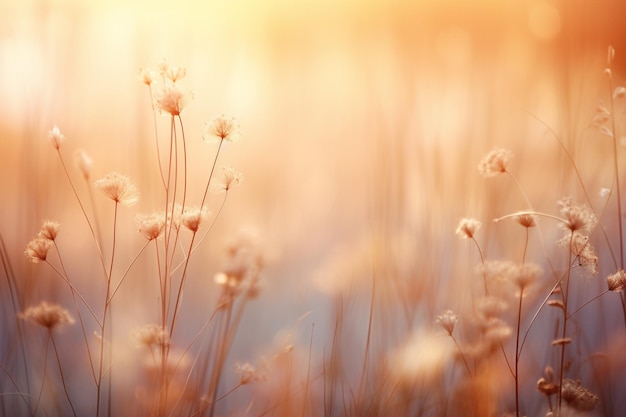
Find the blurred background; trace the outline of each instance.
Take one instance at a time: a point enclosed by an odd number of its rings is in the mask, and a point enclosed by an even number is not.
[[[153,123],[148,90],[138,79],[139,67],[154,67],[164,58],[189,70],[183,83],[195,96],[182,114],[189,150],[191,171],[190,202],[198,205],[215,149],[200,140],[204,122],[222,113],[238,118],[242,140],[225,148],[218,166],[235,166],[246,179],[231,195],[194,268],[190,287],[210,292],[210,277],[218,270],[221,244],[240,226],[257,228],[270,256],[265,290],[242,325],[234,355],[253,357],[259,353],[249,346],[269,346],[288,333],[308,341],[311,322],[316,323],[319,343],[325,343],[324,329],[333,307],[333,295],[356,270],[361,256],[384,273],[411,278],[405,290],[414,295],[415,305],[402,313],[412,328],[415,318],[430,320],[444,308],[465,306],[472,286],[462,284],[479,260],[474,249],[453,234],[460,217],[478,217],[485,227],[484,251],[490,259],[515,254],[522,242],[510,236],[518,229],[492,229],[489,219],[527,207],[521,195],[504,179],[485,180],[478,175],[477,163],[492,147],[507,147],[516,154],[511,166],[536,209],[552,213],[562,195],[582,196],[569,162],[549,129],[571,149],[595,199],[600,186],[610,186],[611,171],[602,160],[578,156],[606,152],[600,134],[589,129],[598,103],[609,96],[603,73],[609,44],[617,50],[613,71],[618,82],[626,72],[625,6],[618,0],[587,1],[473,0],[299,0],[170,1],[26,0],[0,3],[0,229],[17,274],[33,280],[30,297],[36,301],[53,289],[41,283],[42,270],[25,264],[22,251],[45,217],[83,228],[81,234],[65,241],[66,248],[81,248],[89,238],[56,156],[46,134],[56,124],[67,138],[62,150],[70,166],[74,150],[83,149],[94,159],[94,179],[114,170],[134,178],[143,199],[122,216],[128,246],[138,248],[134,214],[154,210],[159,197]],[[152,313],[130,307],[129,326],[149,321]],[[141,271],[129,278],[127,297],[141,291]],[[187,315],[205,301],[193,295]],[[158,125],[167,133],[168,117],[162,117]],[[89,276],[90,264],[74,266]],[[342,261],[354,261],[346,273]],[[544,248],[533,254],[541,259]]]

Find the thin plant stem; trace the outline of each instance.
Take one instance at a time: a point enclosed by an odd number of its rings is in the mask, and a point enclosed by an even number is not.
[[[33,415],[36,415],[40,404],[43,393],[44,386],[46,381],[47,369],[47,363],[48,353],[49,347],[50,335],[51,334],[47,333],[45,342],[44,347],[43,372],[42,379],[40,387],[39,392],[33,412]]]
[[[614,175],[616,195],[617,213],[619,243],[620,253],[620,268],[624,269],[624,252],[623,248],[624,244],[623,239],[622,216],[621,199],[620,174],[618,156],[618,139],[615,118],[615,106],[613,92],[613,83],[612,74],[609,67],[609,85],[611,125],[612,131],[613,155]]]
[[[62,383],[65,395],[72,410],[74,417],[78,416],[77,415],[76,411],[73,404],[68,391],[67,383],[66,383],[58,351],[54,336],[51,329],[48,329],[49,337],[52,343],[53,348],[56,358]]]

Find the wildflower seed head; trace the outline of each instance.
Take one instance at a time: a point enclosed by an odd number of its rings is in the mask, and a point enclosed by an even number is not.
[[[618,271],[613,274],[609,275],[607,278],[608,290],[617,292],[623,290],[626,286],[626,274],[623,269],[619,269]]]
[[[149,324],[137,329],[132,333],[132,337],[139,346],[144,346],[149,348],[153,347],[165,347],[170,345],[170,339],[168,330],[162,326],[155,324]]]
[[[222,175],[222,182],[218,184],[217,188],[221,191],[227,191],[236,186],[240,184],[243,179],[243,175],[235,169],[230,167],[224,167]]]
[[[235,118],[220,115],[205,124],[203,132],[203,140],[212,143],[223,141],[235,142],[241,136],[238,123],[236,122]]]
[[[538,278],[542,272],[542,268],[535,264],[525,263],[518,266],[512,270],[511,276],[511,280],[517,287],[520,291],[520,294],[523,295],[523,291],[532,285]]]
[[[210,215],[210,213],[206,207],[198,208],[200,207],[186,207],[181,217],[181,221],[183,225],[188,229],[193,232],[197,232],[200,226]]]
[[[558,241],[557,242],[557,246],[568,247],[570,251],[576,258],[579,266],[584,268],[593,275],[598,274],[598,268],[599,260],[595,250],[589,241],[589,237],[577,231],[572,232],[566,232],[565,236]]]
[[[591,392],[591,391],[581,386],[580,382],[569,379],[565,379],[562,384],[561,391],[562,399],[571,407],[577,411],[584,412],[588,412],[594,409],[594,408],[599,401],[599,397]]]
[[[144,214],[140,214],[136,216],[136,220],[138,225],[138,230],[146,239],[151,240],[157,239],[162,233],[164,229],[166,217],[164,212],[154,212],[156,213]]]
[[[84,150],[80,149],[75,152],[75,163],[82,175],[85,180],[89,180],[91,174],[91,170],[93,163],[92,159]]]
[[[165,70],[163,74],[162,73],[163,77],[169,80],[173,83],[185,77],[187,73],[187,71],[185,67],[174,65],[169,65]]]
[[[240,384],[245,385],[254,382],[259,382],[263,381],[267,379],[267,374],[256,369],[253,365],[248,362],[242,364],[238,362],[235,365],[235,372],[240,375]]]
[[[147,85],[149,86],[154,82],[156,78],[156,74],[155,73],[152,69],[148,68],[140,68],[139,71],[139,79],[142,83]]]
[[[53,241],[57,238],[58,232],[60,228],[60,224],[58,222],[50,220],[45,220],[42,225],[39,234],[38,232],[38,237]]]
[[[594,213],[585,205],[576,205],[571,198],[567,197],[558,201],[558,205],[561,213],[565,220],[564,228],[573,232],[580,231],[589,232],[593,230],[597,223],[597,219]]]
[[[484,178],[493,177],[503,173],[507,172],[507,166],[509,161],[513,155],[510,150],[499,148],[501,149],[495,149],[491,151],[483,158],[478,167],[480,173]]]
[[[452,335],[454,328],[458,320],[458,316],[450,310],[446,310],[443,314],[436,317],[436,324],[440,325],[450,336]]]
[[[139,198],[139,194],[137,189],[128,177],[125,176],[118,173],[113,172],[100,179],[95,182],[95,187],[99,189],[108,197],[117,203],[127,206],[135,205]]]
[[[536,217],[534,214],[528,213],[520,213],[516,215],[515,215],[513,219],[519,224],[524,227],[527,228],[535,227],[536,225]]]
[[[182,89],[176,84],[170,82],[165,84],[162,89],[155,94],[155,107],[159,109],[162,113],[166,113],[172,116],[179,116],[183,110],[194,96],[190,92]]]
[[[55,149],[58,150],[60,149],[61,145],[65,140],[65,138],[63,134],[62,134],[57,126],[54,126],[48,133],[48,138]]]
[[[481,223],[479,220],[471,218],[462,218],[460,221],[456,230],[456,234],[461,238],[467,238],[472,239],[477,230],[481,227]]]
[[[622,86],[617,86],[619,87],[616,87],[613,94],[613,98],[616,99],[623,99],[626,95],[626,88]]]
[[[56,304],[50,304],[44,301],[38,305],[27,308],[25,311],[18,315],[20,318],[34,322],[50,330],[58,326],[69,324],[73,324],[75,321],[71,314],[67,310]]]
[[[52,245],[52,241],[43,237],[36,237],[29,242],[24,253],[30,262],[34,263],[38,263],[46,260],[49,250]]]

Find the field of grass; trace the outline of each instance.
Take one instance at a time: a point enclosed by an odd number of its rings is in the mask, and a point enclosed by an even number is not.
[[[626,405],[626,297],[625,248],[626,46],[619,2],[436,1],[246,1],[199,4],[186,0],[176,3],[59,0],[0,5],[0,196],[0,416],[618,416]]]

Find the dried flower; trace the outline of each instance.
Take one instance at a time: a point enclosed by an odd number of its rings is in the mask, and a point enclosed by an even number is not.
[[[185,77],[187,73],[187,71],[185,67],[174,65],[168,65],[162,74],[163,77],[169,80],[174,83],[179,80]]]
[[[516,214],[513,218],[517,223],[526,228],[536,227],[536,217],[534,214],[528,213],[518,213],[520,214]]]
[[[458,320],[458,316],[450,310],[446,310],[443,314],[436,317],[436,323],[446,330],[449,335],[451,336],[453,332],[455,326]]]
[[[29,242],[24,253],[31,263],[38,263],[46,260],[47,256],[49,250],[52,245],[52,241],[43,237],[36,237]]]
[[[56,239],[60,226],[58,222],[50,220],[45,220],[42,225],[39,234],[38,232],[38,237],[53,241]]]
[[[238,362],[235,365],[235,372],[240,375],[240,384],[245,385],[254,382],[258,382],[266,380],[267,376],[265,372],[261,372],[256,369],[253,365],[248,362],[242,364]]]
[[[626,287],[626,274],[623,269],[619,269],[618,271],[613,274],[609,275],[607,278],[608,289],[615,292],[620,291]]]
[[[139,231],[146,239],[151,240],[157,239],[160,236],[164,229],[166,217],[164,213],[160,212],[161,213],[140,214],[135,217],[139,227]]]
[[[512,152],[506,149],[495,149],[491,151],[483,158],[478,167],[479,171],[483,177],[491,177],[496,176],[507,171],[507,166],[508,162],[512,156]]]
[[[456,230],[456,234],[461,238],[467,238],[472,239],[476,231],[481,227],[481,223],[479,220],[471,218],[462,218],[460,221],[458,226]]]
[[[91,158],[84,150],[80,149],[75,152],[75,161],[76,165],[81,172],[85,180],[89,180],[92,166],[93,162]]]
[[[95,187],[103,191],[109,198],[122,205],[130,206],[136,203],[139,198],[138,190],[128,177],[125,176],[118,173],[113,172],[100,179],[95,182]]]
[[[155,74],[153,70],[149,68],[140,68],[139,71],[139,80],[143,83],[149,86],[155,81]]]
[[[75,323],[74,319],[68,311],[60,306],[55,304],[50,304],[43,300],[39,305],[30,307],[17,316],[21,318],[32,321],[51,330],[60,325]]]
[[[56,150],[59,150],[62,143],[64,142],[65,138],[63,134],[62,134],[57,126],[54,126],[53,129],[48,132],[48,137],[51,143]]]
[[[200,208],[198,207],[190,207],[185,209],[182,214],[181,219],[182,224],[188,229],[195,233],[197,232],[200,226],[210,215],[209,210],[205,207]]]
[[[137,342],[139,346],[145,346],[149,348],[153,346],[160,347],[170,346],[170,338],[167,329],[162,326],[155,324],[148,324],[134,331],[132,335],[133,339]]]
[[[215,188],[220,191],[227,191],[236,186],[243,180],[243,176],[240,172],[233,168],[229,167],[223,167],[222,181]]]
[[[520,294],[524,295],[523,294],[524,290],[533,284],[542,273],[542,269],[538,265],[526,263],[525,264],[519,265],[515,268],[512,271],[510,279],[520,290]]]
[[[566,235],[557,242],[557,246],[562,246],[569,247],[570,252],[575,256],[578,262],[578,265],[584,268],[589,272],[594,275],[598,273],[598,266],[599,260],[594,248],[589,241],[589,237],[577,231],[570,233],[566,233]]]
[[[226,140],[224,141],[234,142],[238,140],[240,136],[239,126],[234,118],[228,118],[223,115],[221,115],[204,124],[203,139],[210,143]]]
[[[166,83],[164,87],[155,95],[155,103],[157,108],[161,111],[169,114],[173,116],[179,116],[193,96],[191,92],[181,89],[177,84],[171,83]]]
[[[573,231],[582,231],[589,232],[593,230],[597,223],[597,219],[594,213],[585,205],[575,205],[569,196],[558,201],[558,205],[560,208],[561,215],[566,219],[564,226],[567,230]]]
[[[234,288],[239,290],[245,281],[252,282],[257,281],[262,270],[265,264],[265,257],[260,248],[257,236],[249,231],[243,230],[236,236],[234,240],[227,244],[226,251],[227,256],[221,271],[215,275],[215,279],[216,283]]]
[[[565,379],[562,384],[561,391],[562,399],[571,407],[578,411],[584,412],[591,411],[599,401],[599,397],[587,389],[581,386],[580,382],[569,379]]]

